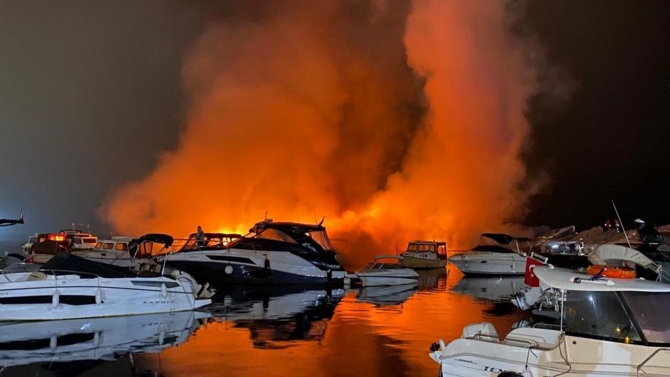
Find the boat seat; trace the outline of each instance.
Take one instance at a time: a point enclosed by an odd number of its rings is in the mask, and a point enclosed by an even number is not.
[[[47,276],[44,272],[38,271],[34,271],[29,275],[27,276],[26,281],[35,281],[44,280],[48,277]]]
[[[485,322],[480,322],[482,323],[477,323],[466,326],[463,329],[462,338],[478,339],[491,342],[499,342],[499,337],[497,332],[495,328],[491,323]]]
[[[538,328],[518,328],[509,333],[503,342],[506,344],[521,347],[527,347],[531,346],[536,349],[541,349],[548,350],[556,348],[558,346],[562,332],[554,330]]]

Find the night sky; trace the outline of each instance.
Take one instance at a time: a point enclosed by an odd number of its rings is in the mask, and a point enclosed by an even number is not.
[[[100,234],[110,230],[96,212],[109,191],[130,180],[138,179],[152,171],[161,153],[176,146],[189,102],[180,79],[183,58],[213,13],[230,12],[253,14],[255,10],[208,6],[208,2],[130,1],[0,1],[0,178],[0,217],[16,217],[22,208],[28,224],[0,230],[0,238],[22,237],[29,233],[68,227],[72,222],[87,223]],[[670,223],[670,206],[666,195],[670,176],[668,164],[670,72],[667,68],[670,42],[669,1],[542,1],[530,2],[516,27],[538,40],[545,50],[548,64],[553,67],[565,93],[540,92],[528,101],[528,115],[533,132],[524,156],[532,176],[545,176],[548,182],[540,195],[532,200],[524,224],[559,226],[573,224],[583,229],[615,216],[610,201],[615,200],[626,225],[639,217],[659,225]]]

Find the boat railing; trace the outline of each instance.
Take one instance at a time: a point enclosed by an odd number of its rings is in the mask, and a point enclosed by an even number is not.
[[[27,277],[33,276],[37,273],[41,273],[44,274],[43,280],[50,275],[56,278],[53,280],[58,280],[57,276],[67,274],[76,275],[81,277],[85,276],[89,276],[89,278],[99,278],[100,276],[96,274],[87,272],[69,270],[49,269],[39,269],[24,271],[17,271],[9,273],[5,273],[5,271],[0,269],[0,275],[5,277],[6,280],[11,283],[20,282],[13,280],[8,275],[18,273],[26,274]],[[42,280],[40,279],[34,279],[37,280]]]
[[[639,375],[639,372],[645,364],[646,364],[653,358],[658,354],[661,352],[670,352],[670,348],[660,348],[656,350],[650,355],[641,363],[636,367]]]

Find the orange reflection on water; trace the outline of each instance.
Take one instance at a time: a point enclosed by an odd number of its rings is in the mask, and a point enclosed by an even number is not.
[[[182,346],[166,350],[161,356],[162,371],[169,376],[303,376],[422,376],[435,374],[438,366],[427,357],[429,345],[441,338],[446,342],[460,337],[463,327],[472,323],[485,321],[493,323],[502,337],[509,331],[513,323],[523,318],[523,313],[514,312],[497,316],[486,314],[493,303],[450,291],[462,279],[457,272],[449,276],[428,276],[429,286],[423,286],[403,303],[387,306],[361,302],[357,298],[358,290],[349,290],[333,312],[323,317],[312,311],[295,312],[282,300],[266,302],[266,310],[280,316],[271,320],[252,314],[250,319],[238,315],[236,320],[219,320],[199,329],[195,335]],[[281,318],[282,309],[291,314]]]

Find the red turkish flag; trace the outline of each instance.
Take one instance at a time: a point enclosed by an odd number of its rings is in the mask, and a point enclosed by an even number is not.
[[[532,270],[538,265],[542,265],[543,263],[533,258],[527,258],[526,260],[525,273],[525,277],[524,281],[526,285],[533,287],[539,287],[539,280]]]

